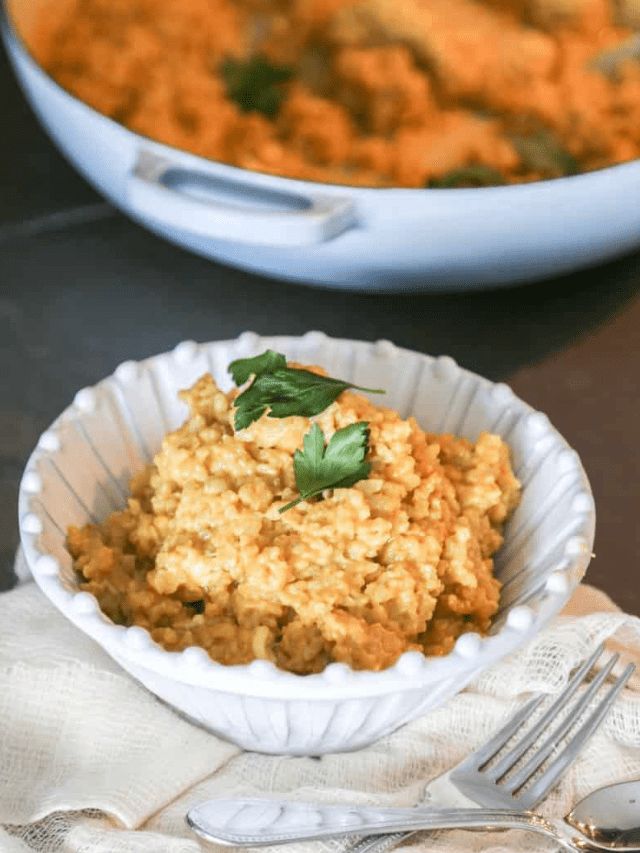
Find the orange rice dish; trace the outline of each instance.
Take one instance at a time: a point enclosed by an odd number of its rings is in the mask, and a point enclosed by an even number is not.
[[[493,574],[493,556],[503,542],[502,527],[520,500],[520,486],[512,471],[508,446],[496,435],[481,432],[476,441],[424,432],[413,418],[402,419],[396,411],[374,405],[364,396],[347,389],[319,416],[261,417],[240,432],[234,429],[234,390],[224,394],[207,373],[179,396],[190,408],[185,424],[167,435],[153,462],[133,478],[127,507],[102,523],[69,528],[67,542],[82,589],[95,595],[105,613],[118,624],[143,626],[168,651],[199,645],[221,664],[243,664],[261,658],[300,675],[318,672],[336,660],[357,669],[381,670],[390,666],[407,650],[438,656],[450,652],[457,637],[468,631],[486,633],[499,606],[500,584]],[[279,512],[297,496],[293,455],[315,421],[326,437],[363,420],[369,424],[369,476],[350,487],[331,489]]]
[[[472,186],[524,182],[592,170],[640,157],[640,62],[629,58],[605,74],[592,64],[602,50],[622,43],[640,24],[640,0],[272,0],[65,0],[45,5],[28,40],[36,59],[68,92],[137,133],[197,155],[252,170],[317,181],[377,187]]]

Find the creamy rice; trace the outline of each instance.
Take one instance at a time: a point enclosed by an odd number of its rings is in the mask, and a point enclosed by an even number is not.
[[[329,663],[340,660],[356,669],[381,670],[391,665],[408,649],[439,656],[448,652],[459,635],[467,630],[486,632],[499,603],[500,583],[493,575],[493,556],[502,543],[502,526],[519,500],[520,486],[511,469],[509,448],[498,436],[482,432],[475,443],[454,436],[425,433],[415,422],[348,390],[315,419],[294,416],[278,419],[265,415],[241,432],[234,431],[234,398],[238,392],[222,393],[208,373],[180,395],[191,411],[183,426],[167,435],[153,463],[133,477],[127,508],[110,516],[103,524],[68,528],[68,546],[81,577],[81,588],[95,595],[105,613],[117,623],[143,626],[165,649],[178,650],[197,644],[223,664],[243,664],[260,657],[301,675],[320,671]],[[281,514],[277,511],[298,496],[292,457],[315,420],[328,440],[335,431],[355,422],[369,421],[371,474],[351,488],[330,490],[321,499],[304,501]]]

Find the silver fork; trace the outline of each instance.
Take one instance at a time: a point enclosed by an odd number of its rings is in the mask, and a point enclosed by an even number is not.
[[[266,799],[223,799],[207,801],[191,809],[187,815],[187,823],[201,837],[217,843],[253,846],[375,832],[350,848],[349,853],[382,853],[423,828],[416,825],[411,831],[385,832],[385,827],[398,826],[401,812],[416,819],[440,810],[496,809],[502,812],[524,812],[535,808],[548,794],[601,722],[636,667],[630,663],[588,714],[584,713],[609,676],[619,656],[613,654],[564,716],[560,717],[603,653],[602,643],[579,668],[567,685],[540,718],[504,755],[500,755],[546,697],[542,694],[531,699],[485,744],[454,767],[429,782],[425,788],[423,801],[419,807],[401,810],[352,806],[331,806],[295,801]],[[566,737],[562,749],[552,755]],[[537,775],[548,758],[548,765]]]
[[[578,729],[540,775],[529,786],[525,787],[577,721],[608,677],[620,656],[616,653],[611,657],[561,722],[539,745],[534,747],[574,695],[604,651],[604,644],[600,644],[575,674],[541,718],[502,757],[498,756],[542,701],[545,696],[537,696],[524,705],[494,737],[449,771],[433,780],[427,787],[425,802],[429,802],[429,793],[441,785],[453,785],[462,797],[468,798],[466,807],[499,808],[517,811],[532,810],[550,793],[589,738],[596,730],[635,669],[635,664],[629,664]],[[384,853],[416,832],[400,832],[386,835],[367,836],[352,848],[348,853]],[[523,766],[510,776],[507,775],[527,752],[532,752]]]

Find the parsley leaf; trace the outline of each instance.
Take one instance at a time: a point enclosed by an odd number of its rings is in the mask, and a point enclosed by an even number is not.
[[[481,164],[462,167],[449,171],[438,178],[430,180],[427,184],[427,188],[459,188],[486,187],[504,184],[504,179],[499,171],[490,166]]]
[[[319,375],[307,370],[287,367],[285,357],[269,350],[261,355],[253,358],[236,360],[229,367],[237,385],[239,379],[245,381],[250,375],[254,375],[253,381],[235,400],[236,410],[234,420],[236,430],[242,430],[261,417],[269,409],[269,417],[282,418],[295,415],[310,417],[319,414],[331,405],[344,390],[351,388],[372,393],[386,393],[382,390],[364,388],[345,381]]]
[[[247,382],[251,375],[257,376],[265,372],[269,372],[278,367],[287,367],[287,362],[285,356],[271,350],[267,350],[258,356],[235,360],[231,362],[228,368],[232,375],[235,385],[240,386]]]
[[[579,165],[571,153],[566,150],[560,141],[549,132],[545,130],[540,130],[528,136],[515,135],[510,138],[526,169],[553,177],[568,176],[578,174],[580,170]]]
[[[238,105],[244,113],[256,111],[270,118],[275,118],[286,95],[281,84],[288,82],[294,77],[294,69],[288,66],[276,65],[260,56],[254,56],[244,62],[228,59],[222,64],[221,71],[226,84],[228,97]]]
[[[279,509],[280,514],[302,501],[316,496],[326,489],[349,488],[359,481],[368,477],[372,465],[364,460],[369,448],[369,437],[368,422],[357,422],[335,432],[326,447],[324,436],[318,425],[314,424],[303,440],[304,450],[296,450],[294,457],[294,473],[300,497]]]

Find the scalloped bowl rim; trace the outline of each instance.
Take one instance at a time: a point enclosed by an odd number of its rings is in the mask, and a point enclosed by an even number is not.
[[[527,642],[560,611],[583,576],[591,556],[595,525],[595,512],[590,484],[578,457],[558,431],[547,421],[547,428],[562,445],[573,453],[580,472],[582,492],[589,496],[581,525],[566,542],[562,579],[546,584],[546,597],[536,612],[525,605],[513,608],[503,626],[495,633],[482,637],[474,633],[462,634],[449,654],[439,657],[428,657],[416,651],[405,652],[393,666],[381,671],[352,670],[342,663],[331,663],[320,673],[303,676],[280,669],[268,661],[257,660],[245,665],[223,665],[211,659],[202,648],[191,647],[182,651],[167,651],[154,641],[145,629],[115,625],[100,609],[95,598],[87,592],[69,592],[62,583],[58,562],[38,546],[39,531],[30,502],[37,489],[36,463],[56,451],[55,440],[48,439],[64,421],[78,416],[80,395],[112,383],[120,369],[134,365],[141,368],[170,357],[183,359],[199,349],[216,346],[231,346],[243,341],[249,346],[268,348],[286,347],[287,342],[314,340],[369,346],[423,358],[428,362],[440,361],[476,382],[480,381],[490,387],[506,389],[514,406],[524,415],[541,415],[501,383],[495,383],[458,365],[448,356],[434,356],[404,349],[384,339],[375,343],[334,338],[315,331],[302,336],[261,336],[246,332],[235,339],[202,343],[183,341],[172,350],[135,362],[128,361],[89,389],[83,389],[42,435],[26,464],[19,488],[19,523],[22,548],[33,577],[47,598],[77,627],[92,638],[116,660],[186,684],[250,696],[280,698],[289,695],[304,699],[333,700],[417,690],[452,679],[467,683],[473,675]]]

